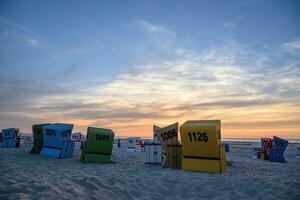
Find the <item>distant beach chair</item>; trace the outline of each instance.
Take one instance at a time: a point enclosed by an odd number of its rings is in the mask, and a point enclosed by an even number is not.
[[[182,151],[183,155],[182,160],[182,166],[181,166],[183,170],[213,173],[223,173],[226,169],[226,160],[225,147],[221,143],[221,120],[200,120],[198,121],[186,121],[180,128],[180,132],[182,144]]]
[[[113,148],[120,148],[121,146],[121,139],[119,138],[114,138],[113,144]]]
[[[113,145],[114,135],[113,131],[109,129],[99,128],[88,127],[86,141],[84,142],[83,149],[80,160],[83,162],[90,162],[107,163],[111,162],[111,157]]]
[[[261,138],[261,148],[258,148],[257,151],[257,157],[260,158],[262,157],[261,155],[263,155],[263,157],[264,160],[269,160],[269,152],[272,146],[273,141],[271,140],[273,139],[267,138]]]
[[[2,129],[2,148],[15,148],[20,146],[20,138],[19,129],[17,128],[10,128],[6,129]]]
[[[278,137],[274,136],[273,143],[273,144],[269,152],[269,160],[272,162],[286,162],[283,155],[288,145],[288,141]]]
[[[148,164],[161,164],[162,162],[162,151],[161,144],[156,143],[152,142],[153,143],[147,142],[146,141],[144,145],[145,147],[146,160],[145,163]]]
[[[253,159],[257,159],[258,158],[257,151],[257,150],[263,148],[261,146],[261,142],[256,142],[252,143],[250,147],[252,148],[254,152],[252,156]]]
[[[153,125],[153,139],[155,144],[160,144],[161,143],[159,139],[158,138],[158,133],[161,128],[159,126]]]
[[[141,152],[141,142],[140,144],[141,138],[139,137],[128,137],[126,140],[126,152]]]
[[[71,139],[71,135],[73,127],[73,125],[71,124],[62,124],[56,123],[58,124],[50,124],[43,126],[43,147],[40,153],[42,155],[43,155],[56,158],[69,158],[73,156],[74,144],[74,143]]]
[[[295,146],[294,146],[296,149],[296,158],[300,159],[300,144],[295,144]]]
[[[74,143],[73,157],[74,156],[75,156],[79,154],[81,149],[81,144],[82,136],[81,132],[75,132],[77,133],[72,133],[71,135],[71,139]]]
[[[32,126],[33,138],[33,146],[30,152],[31,153],[39,154],[42,149],[43,145],[43,126],[48,125],[50,124],[36,124]]]
[[[182,164],[178,164],[177,160],[181,159],[181,147],[178,143],[178,122],[167,126],[158,130],[157,136],[162,146],[162,166],[165,168],[176,168],[180,169]]]
[[[224,143],[225,148],[225,152],[229,152],[230,150],[230,145],[228,143]]]

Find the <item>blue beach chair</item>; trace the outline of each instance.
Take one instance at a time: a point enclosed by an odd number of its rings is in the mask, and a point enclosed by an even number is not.
[[[19,147],[20,139],[19,133],[19,129],[15,128],[9,128],[7,129],[2,129],[2,148],[12,148]]]
[[[269,154],[269,158],[271,162],[286,162],[283,155],[288,145],[288,141],[275,136],[274,136],[272,148],[270,150]]]
[[[40,154],[43,155],[52,157],[57,158],[69,158],[73,156],[74,145],[74,141],[72,141],[71,135],[73,127],[73,125],[69,124],[50,124],[43,127],[43,147]]]

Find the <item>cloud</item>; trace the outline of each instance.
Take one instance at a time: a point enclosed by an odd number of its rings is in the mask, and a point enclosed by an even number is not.
[[[300,97],[300,78],[299,60],[297,56],[292,56],[275,66],[268,66],[268,60],[278,61],[278,55],[271,49],[267,56],[254,49],[245,48],[235,42],[229,42],[199,51],[184,48],[178,45],[179,38],[164,26],[154,24],[144,21],[138,21],[139,26],[146,32],[150,34],[147,37],[148,42],[141,45],[141,49],[148,49],[140,52],[146,57],[151,58],[138,65],[133,66],[125,73],[120,74],[112,80],[107,79],[104,81],[71,83],[53,86],[34,84],[32,91],[27,84],[14,86],[11,82],[7,87],[4,80],[1,93],[5,96],[12,96],[15,90],[17,102],[21,104],[27,99],[35,99],[25,104],[29,109],[25,109],[20,106],[15,112],[33,119],[57,120],[75,123],[82,131],[87,126],[103,126],[114,129],[118,133],[134,135],[134,134],[151,135],[151,125],[155,123],[163,125],[178,121],[182,123],[187,120],[196,119],[221,119],[224,124],[224,136],[229,136],[230,131],[257,132],[257,128],[268,128],[276,127],[278,132],[287,130],[295,135],[299,129],[300,111],[299,107]],[[76,62],[64,70],[64,76],[68,76],[80,70],[79,62]],[[3,105],[9,113],[8,98]],[[148,44],[155,44],[150,50]],[[24,93],[28,96],[19,96]]]
[[[300,39],[298,39],[296,40],[282,44],[282,46],[283,50],[287,51],[287,52],[295,54],[299,54],[300,52]]]
[[[175,38],[176,37],[176,33],[170,30],[164,26],[160,25],[156,25],[144,20],[137,20],[137,22],[140,26],[144,28],[144,30],[150,33],[153,33],[158,34],[162,36],[163,35],[167,36],[171,38]]]
[[[2,38],[2,42],[5,41],[10,41],[12,42],[17,41],[21,41],[25,43],[28,47],[37,48],[41,46],[41,43],[38,38],[40,38],[37,33],[33,32],[29,27],[12,22],[6,18],[0,17],[0,24],[3,28],[0,32],[0,34]]]

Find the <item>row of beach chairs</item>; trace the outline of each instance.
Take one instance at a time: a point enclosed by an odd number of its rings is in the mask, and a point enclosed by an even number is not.
[[[288,145],[288,141],[278,137],[274,136],[273,139],[269,138],[262,138],[261,141],[261,148],[257,148],[256,150],[257,158],[263,158],[264,160],[268,160],[271,162],[286,162],[284,158],[284,153]]]
[[[126,151],[130,152],[145,151],[146,159],[146,164],[160,164],[165,168],[175,168],[184,170],[214,173],[223,173],[226,169],[226,156],[225,152],[229,152],[229,145],[222,144],[221,139],[221,120],[200,120],[196,121],[187,121],[179,127],[178,122],[162,128],[153,125],[153,140],[142,143],[140,137],[133,137],[127,138],[127,144]],[[81,149],[80,161],[86,162],[110,163],[111,159],[113,144],[119,148],[121,144],[120,139],[115,139],[113,131],[110,129],[88,127],[85,142],[80,133],[72,133],[73,128],[73,124],[66,124],[57,123],[53,124],[37,124],[32,126],[33,134],[33,146],[30,153],[39,154],[56,158],[69,158],[74,156],[74,149]],[[288,145],[287,141],[277,137],[271,138],[262,138],[261,142],[261,146],[256,149],[257,155],[273,162],[285,162],[283,154]],[[3,142],[2,147],[16,147],[19,129],[2,129]],[[181,137],[181,144],[178,139],[179,133]]]
[[[226,169],[226,163],[225,146],[221,142],[221,120],[200,120],[198,121],[188,121],[179,127],[179,123],[175,123],[163,128],[154,125],[153,129],[154,137],[152,143],[145,143],[146,161],[147,164],[161,164],[165,168],[175,168],[190,171],[194,171],[214,173],[223,173]],[[178,142],[179,131],[180,129],[181,143]]]

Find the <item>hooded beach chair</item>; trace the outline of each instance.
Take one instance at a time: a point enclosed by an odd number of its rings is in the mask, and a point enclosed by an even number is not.
[[[44,125],[42,129],[43,131],[43,146],[41,151],[40,154],[43,155],[56,158],[69,158],[73,156],[74,143],[71,139],[71,135],[73,127],[73,125],[71,124],[60,124],[56,123],[58,124],[52,124]]]
[[[74,147],[73,154],[75,156],[79,154],[81,149],[81,144],[82,136],[81,132],[76,132],[78,133],[72,133],[71,135],[71,139],[74,143]]]
[[[181,167],[181,159],[182,155],[181,151],[181,147],[178,142],[178,122],[173,124],[172,124],[163,128],[160,128],[157,134],[158,138],[160,141],[162,145],[162,166],[165,168],[175,168],[180,169]]]
[[[83,149],[80,160],[83,162],[90,162],[107,163],[111,162],[111,158],[113,145],[114,135],[113,131],[109,129],[99,128],[88,127],[86,141],[84,142]]]
[[[32,126],[33,138],[33,146],[30,152],[31,153],[39,154],[42,149],[43,145],[43,126],[47,125],[49,124],[36,124]]]
[[[221,120],[200,120],[198,121],[188,121],[183,124],[180,128],[180,132],[182,143],[182,155],[183,153],[182,162],[182,170],[214,173],[223,173],[226,169],[226,161],[225,148],[221,141]]]
[[[129,152],[140,152],[141,150],[141,138],[139,137],[128,137],[126,141],[126,151]]]
[[[286,162],[283,155],[288,145],[288,141],[275,136],[274,136],[272,148],[269,151],[269,160],[272,162]]]
[[[6,129],[2,129],[2,148],[12,148],[19,147],[20,141],[19,129],[17,128],[10,128]]]
[[[161,128],[159,126],[153,125],[153,139],[155,144],[160,144],[160,140],[158,138],[158,133]]]
[[[153,139],[148,139],[144,141],[145,154],[146,156],[145,163],[148,164],[161,164],[162,162],[162,149],[161,144],[159,140],[157,135],[160,128],[160,127],[153,125]]]
[[[294,145],[296,152],[296,158],[298,158],[299,160],[300,156],[300,144],[296,144]]]
[[[260,158],[261,158],[261,154],[263,155],[263,159],[265,160],[269,160],[269,152],[272,146],[273,141],[272,140],[271,138],[261,138],[261,148],[257,149],[257,157]]]

